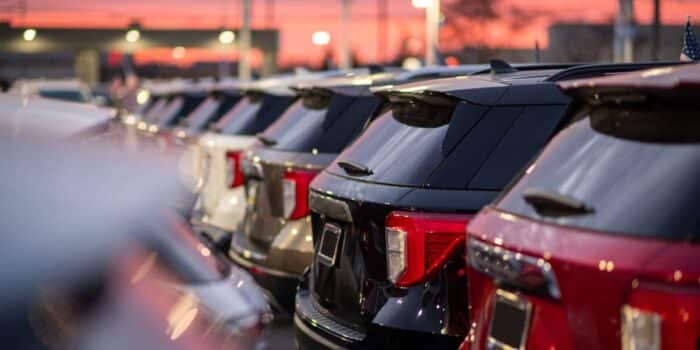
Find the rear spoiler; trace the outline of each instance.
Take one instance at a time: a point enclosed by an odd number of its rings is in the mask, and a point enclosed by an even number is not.
[[[556,82],[567,80],[592,78],[606,75],[622,73],[642,70],[661,67],[678,65],[691,63],[692,62],[670,61],[662,61],[658,62],[647,62],[625,63],[597,64],[588,64],[571,67],[555,74],[548,78],[547,81]]]

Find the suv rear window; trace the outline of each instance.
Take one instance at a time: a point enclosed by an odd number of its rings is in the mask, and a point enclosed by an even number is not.
[[[333,94],[325,97],[309,96],[299,100],[286,111],[283,116],[266,130],[264,134],[265,139],[275,141],[271,148],[285,151],[300,152],[338,153],[357,137],[379,107],[381,103],[381,98],[374,96],[359,96],[355,97],[339,94]]]
[[[565,105],[545,106],[517,106],[489,107],[460,102],[452,109],[445,111],[430,109],[414,112],[398,111],[396,106],[372,124],[356,143],[351,146],[338,157],[336,161],[346,161],[368,168],[373,174],[361,177],[364,181],[403,186],[449,189],[501,190],[518,171],[531,160],[545,144],[560,122]],[[349,175],[335,162],[328,168],[329,172],[344,176]],[[408,114],[397,117],[396,113]]]
[[[180,120],[188,115],[201,103],[205,100],[206,96],[202,94],[184,94],[186,95],[174,97],[169,103],[167,109],[160,116],[157,122],[160,128],[171,127],[178,124]]]
[[[700,239],[700,142],[700,123],[695,109],[671,108],[667,105],[658,107],[648,106],[628,108],[614,107],[601,107],[579,113],[581,119],[558,135],[497,204],[500,209],[516,214],[553,223],[621,235],[630,235],[677,240]],[[554,193],[585,204],[591,212],[555,217],[541,215],[522,198],[528,188]]]
[[[215,125],[215,129],[220,131],[223,134],[255,135],[261,132],[277,119],[289,106],[295,100],[295,96],[281,96],[265,94],[250,94],[245,96],[219,120]]]

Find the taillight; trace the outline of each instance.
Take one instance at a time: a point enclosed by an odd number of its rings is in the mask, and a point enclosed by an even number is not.
[[[309,185],[318,172],[310,170],[287,169],[284,174],[283,183],[283,205],[284,217],[291,220],[298,219],[309,215],[308,197]]]
[[[397,212],[390,213],[387,217],[385,229],[386,237],[387,273],[389,280],[398,286],[406,287],[425,281],[446,262],[455,249],[464,243],[467,225],[472,216],[466,215],[439,214],[433,213]]]
[[[234,188],[243,184],[244,180],[243,173],[241,169],[241,157],[242,153],[237,151],[227,151],[226,154],[226,182],[229,188]]]
[[[669,285],[653,283],[639,283],[635,281],[633,290],[630,295],[628,304],[621,309],[622,350],[695,349],[700,341],[700,289],[681,285]]]

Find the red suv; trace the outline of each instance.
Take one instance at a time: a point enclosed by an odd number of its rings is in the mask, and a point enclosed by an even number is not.
[[[462,348],[479,349],[695,349],[700,346],[700,166],[700,98],[700,65],[686,65],[589,80],[561,83],[560,87],[578,103],[570,112],[575,122],[561,132],[526,169],[494,205],[483,210],[468,227],[467,250],[471,330]]]

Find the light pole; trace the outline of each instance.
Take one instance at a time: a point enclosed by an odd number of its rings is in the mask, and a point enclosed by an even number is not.
[[[619,0],[619,8],[615,26],[614,51],[614,62],[632,62],[634,58],[634,39],[636,33],[633,4],[633,0]]]
[[[426,66],[437,65],[437,52],[439,45],[440,10],[440,0],[412,0],[413,6],[417,8],[424,8],[426,11],[426,53],[425,62]]]
[[[242,25],[240,31],[240,38],[238,46],[239,55],[238,76],[239,79],[245,81],[250,80],[252,76],[249,58],[249,53],[251,46],[251,31],[250,27],[251,23],[251,0],[242,0]]]
[[[344,70],[348,70],[352,67],[350,48],[350,35],[349,31],[350,23],[350,7],[349,0],[341,0],[342,12],[342,30],[341,47],[340,68]]]

